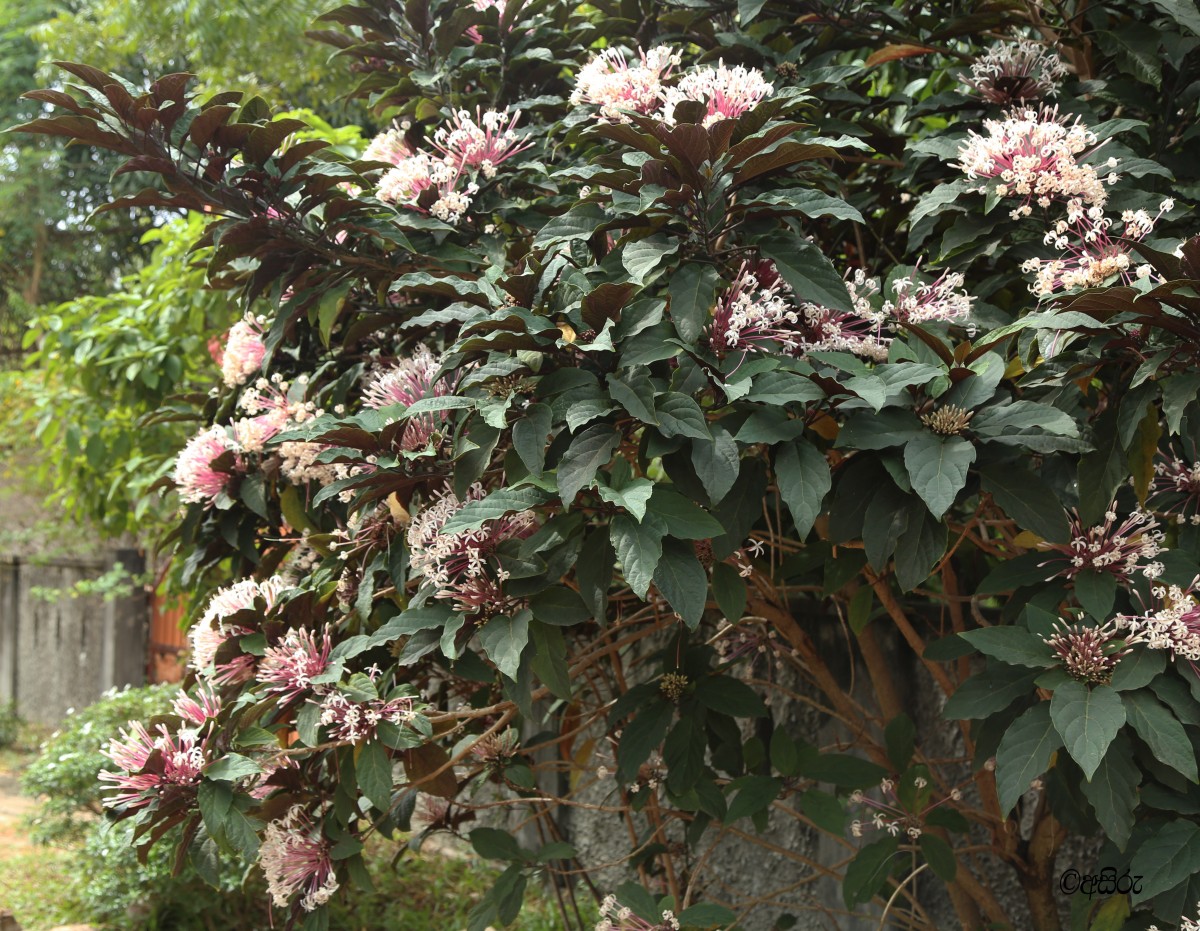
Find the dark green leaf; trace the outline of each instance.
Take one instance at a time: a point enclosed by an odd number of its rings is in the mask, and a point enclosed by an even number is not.
[[[1029,709],[1011,724],[1001,740],[996,755],[996,780],[1001,813],[1006,816],[1013,808],[1020,797],[1030,789],[1032,781],[1045,773],[1055,751],[1063,747],[1063,742],[1051,719],[1049,703],[1041,702]]]
[[[1061,686],[1054,692],[1050,706],[1051,717],[1068,751],[1082,769],[1086,778],[1091,778],[1112,741],[1126,720],[1125,708],[1119,695],[1108,686],[1098,685],[1090,688],[1085,684],[1072,680]]]
[[[775,461],[775,470],[780,493],[794,520],[798,537],[802,539],[806,537],[821,512],[824,499],[832,485],[830,470],[824,455],[809,443],[803,440],[779,446]]]
[[[697,557],[693,545],[684,541],[668,538],[663,540],[661,556],[653,572],[653,582],[674,610],[690,629],[695,629],[702,617],[708,594],[708,581],[707,576]]]
[[[557,467],[557,487],[564,506],[570,507],[579,491],[593,481],[599,468],[608,464],[612,457],[613,451],[620,442],[620,433],[609,424],[594,424],[572,439],[571,444]]]

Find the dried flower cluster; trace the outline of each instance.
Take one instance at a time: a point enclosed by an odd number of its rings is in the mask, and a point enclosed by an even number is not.
[[[595,931],[678,931],[680,925],[678,920],[670,910],[662,912],[660,922],[653,924],[635,915],[630,908],[618,905],[615,895],[608,895],[602,902],[600,912],[601,918],[595,927]]]
[[[299,896],[299,903],[305,911],[312,911],[326,903],[339,887],[334,871],[331,853],[332,846],[301,805],[291,807],[284,818],[271,822],[266,828],[259,856],[274,904],[279,907],[287,907],[294,896]]]

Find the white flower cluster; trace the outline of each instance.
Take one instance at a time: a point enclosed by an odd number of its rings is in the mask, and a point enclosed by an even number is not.
[[[1151,590],[1158,607],[1141,615],[1119,615],[1114,619],[1117,626],[1138,637],[1150,648],[1164,650],[1195,663],[1200,660],[1200,604],[1197,600],[1196,593],[1200,578],[1196,578],[1188,587],[1176,585],[1157,585]]]

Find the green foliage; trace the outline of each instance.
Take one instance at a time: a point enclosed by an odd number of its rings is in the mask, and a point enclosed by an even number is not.
[[[270,437],[246,443],[244,414],[262,409],[249,376],[183,405],[167,401],[152,336],[123,372],[132,401],[203,421],[177,476],[190,507],[169,533],[184,585],[199,592],[239,578],[259,592],[204,617],[212,653],[194,671],[222,700],[195,729],[164,716],[164,731],[197,740],[204,771],[142,789],[117,807],[145,847],[157,831],[184,824],[192,861],[270,859],[284,831],[329,854],[315,880],[364,885],[363,837],[407,832],[418,795],[436,796],[430,829],[465,835],[483,786],[540,820],[603,771],[603,804],[626,820],[629,863],[672,895],[621,885],[618,898],[650,924],[670,910],[697,927],[728,920],[722,901],[685,912],[684,889],[740,902],[712,876],[721,856],[700,854],[732,837],[751,843],[788,805],[853,847],[842,871],[842,906],[921,910],[916,871],[953,883],[981,848],[1021,872],[1027,903],[1012,910],[966,883],[952,897],[961,924],[1058,926],[1050,877],[1063,824],[1135,861],[1181,852],[1146,895],[1146,912],[1178,914],[1200,871],[1188,827],[1156,842],[1165,819],[1195,820],[1196,657],[1200,415],[1188,376],[1200,344],[1200,240],[1177,204],[1139,221],[1166,194],[1200,194],[1200,168],[1188,154],[1196,122],[1168,116],[1168,100],[1196,110],[1200,41],[1193,18],[1174,4],[1055,7],[1032,33],[1017,8],[860,4],[833,19],[776,1],[644,8],[629,2],[477,6],[435,1],[340,6],[317,32],[363,75],[354,93],[397,126],[364,160],[347,139],[296,141],[306,125],[239,93],[206,97],[169,75],[143,93],[98,69],[68,64],[72,94],[39,93],[56,113],[23,129],[121,153],[146,186],[113,205],[192,210],[203,284],[264,315],[261,370],[278,384]],[[1061,106],[1096,135],[1070,151],[1073,171],[1115,160],[1123,177],[1087,196],[1130,215],[1123,240],[1084,208],[963,175],[962,149],[1014,88],[995,79],[978,95],[960,80],[989,33],[1037,38],[1070,60]],[[647,47],[677,41],[681,60],[663,95],[686,87],[698,62],[741,61],[772,80],[771,94],[720,120],[703,98],[605,119],[574,83],[597,48]],[[477,852],[507,864],[466,920],[470,931],[514,921],[548,861],[595,865],[557,838],[536,846],[492,823],[468,831]],[[918,661],[962,730],[964,757],[948,762],[895,671]],[[490,106],[521,114],[516,133],[480,162],[449,135]],[[819,744],[791,712],[801,698],[844,724],[855,746]],[[1076,287],[1054,254],[1096,222],[1080,248],[1105,248]],[[332,921],[323,897],[285,887],[292,921],[317,929]],[[46,328],[74,356],[93,352],[74,327]],[[182,360],[171,382],[200,377],[199,354]],[[896,627],[899,657],[881,650],[883,626]],[[854,638],[816,637],[847,619]],[[1036,843],[1011,843],[1031,823]]]

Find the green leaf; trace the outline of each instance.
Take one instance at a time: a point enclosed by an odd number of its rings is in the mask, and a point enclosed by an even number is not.
[[[1134,903],[1143,902],[1172,889],[1188,879],[1193,873],[1200,872],[1200,826],[1190,820],[1178,819],[1164,825],[1149,835],[1133,855],[1130,866],[1131,872],[1145,877],[1140,889],[1132,898]]]
[[[606,380],[611,397],[619,403],[631,416],[644,423],[657,424],[657,417],[654,405],[655,399],[654,387],[643,369],[634,369],[623,380],[610,373]]]
[[[502,517],[513,511],[522,511],[546,503],[550,498],[549,493],[539,488],[528,485],[524,486],[499,488],[483,499],[467,503],[444,524],[440,532],[446,534],[478,529],[484,522]]]
[[[939,837],[925,831],[920,838],[920,849],[926,861],[937,876],[945,882],[953,882],[957,869],[957,861],[951,846]]]
[[[515,838],[509,832],[496,828],[484,827],[472,830],[468,836],[472,846],[477,854],[486,859],[504,861],[523,861],[527,856]]]
[[[915,746],[916,728],[911,718],[905,713],[901,713],[891,720],[885,728],[884,735],[885,745],[889,759],[899,772],[907,768],[912,758]]]
[[[697,683],[695,695],[700,704],[718,713],[734,717],[765,717],[769,713],[760,696],[746,683],[728,676],[703,676]]]
[[[780,446],[775,459],[775,470],[780,493],[791,514],[796,525],[797,536],[801,539],[806,537],[822,510],[823,502],[832,485],[831,473],[825,456],[809,443],[802,440]]]
[[[830,261],[816,246],[796,237],[784,244],[767,244],[762,247],[762,256],[773,261],[779,274],[792,288],[797,295],[802,295],[805,300],[830,308],[847,312],[854,312],[843,280]]]
[[[622,507],[639,521],[645,516],[648,503],[655,488],[655,484],[648,479],[642,477],[638,477],[623,485],[619,489],[603,484],[598,484],[597,491],[602,500]]]
[[[712,505],[717,506],[733,486],[739,474],[740,459],[737,443],[721,424],[714,423],[709,426],[711,440],[693,440],[691,459],[694,468],[703,485]]]
[[[706,739],[703,727],[694,716],[684,715],[679,718],[666,737],[663,750],[663,760],[667,768],[667,781],[670,791],[677,794],[685,793],[692,789],[703,773],[706,747]]]
[[[945,525],[926,510],[922,509],[919,521],[910,515],[908,526],[899,538],[896,550],[895,561],[897,579],[903,591],[910,591],[927,579],[946,550],[947,532]]]
[[[668,289],[670,300],[670,315],[681,338],[688,343],[697,343],[711,316],[711,312],[715,303],[719,277],[717,270],[711,265],[692,263],[680,267],[672,276]]]
[[[552,426],[552,410],[547,404],[535,403],[526,408],[521,418],[512,425],[512,434],[513,446],[522,462],[532,475],[540,478],[544,467],[546,442]]]
[[[1011,664],[1040,668],[1054,665],[1055,659],[1050,649],[1042,639],[1022,627],[1007,625],[962,632],[958,634],[981,653]]]
[[[1108,686],[1098,685],[1090,688],[1085,684],[1073,680],[1064,684],[1054,692],[1050,706],[1052,720],[1068,751],[1082,769],[1086,778],[1091,779],[1110,744],[1126,720],[1125,708],[1119,695]]]
[[[926,503],[935,518],[941,518],[965,485],[970,465],[975,461],[976,449],[960,436],[942,437],[927,432],[914,437],[904,448],[904,462],[914,489]]]
[[[787,777],[793,777],[799,774],[801,762],[800,748],[782,726],[775,726],[772,732],[769,748],[769,756],[771,764],[780,775]]]
[[[531,672],[557,697],[568,701],[571,697],[573,690],[566,658],[566,646],[562,633],[557,628],[534,622],[529,628],[534,644],[533,656],[530,662]]]
[[[675,254],[679,248],[679,242],[669,244],[663,237],[651,237],[626,245],[621,255],[622,263],[632,282],[639,287],[644,285],[666,258]]]
[[[726,619],[735,623],[743,617],[747,601],[747,585],[734,567],[726,563],[717,563],[712,568],[712,578],[711,582],[713,594],[718,607]]]
[[[1017,464],[984,466],[980,471],[982,490],[991,494],[995,502],[1020,526],[1053,543],[1067,543],[1070,538],[1069,523],[1058,496],[1033,472]]]
[[[847,867],[843,881],[843,897],[847,908],[853,909],[870,901],[883,888],[892,869],[893,859],[897,854],[900,842],[899,837],[887,836],[878,839],[862,847]]]
[[[707,903],[699,903],[685,909],[676,916],[683,926],[687,927],[710,928],[716,926],[724,928],[734,923],[737,917],[736,913],[727,908]],[[760,7],[766,0],[750,0],[751,3],[758,3]],[[744,6],[746,0],[740,0]]]
[[[644,600],[663,550],[663,529],[660,523],[646,519],[639,523],[627,515],[617,515],[612,520],[610,527],[611,541],[617,557],[621,564],[625,580],[635,594]]]
[[[1146,691],[1132,691],[1122,695],[1128,721],[1135,731],[1146,743],[1157,760],[1173,768],[1194,783],[1200,781],[1194,749],[1182,724],[1167,708]]]
[[[606,617],[607,593],[612,581],[616,556],[611,542],[608,528],[600,528],[590,533],[585,539],[577,561],[575,571],[580,595],[591,612],[593,617],[602,622]]]
[[[204,775],[210,779],[233,782],[238,779],[257,774],[263,772],[258,763],[249,758],[237,753],[231,753],[209,764],[204,769]]]
[[[1045,773],[1054,752],[1063,746],[1063,742],[1051,719],[1049,703],[1040,702],[1025,712],[1011,724],[1001,740],[996,755],[996,778],[1001,814],[1006,817],[1021,796],[1030,789],[1032,781]]]
[[[743,28],[750,23],[758,14],[766,4],[766,0],[738,0],[738,9],[739,23]],[[681,920],[685,919],[686,911],[683,915],[679,916]],[[733,921],[734,916],[731,914],[729,922]]]
[[[502,615],[493,617],[479,630],[478,635],[482,649],[507,679],[516,679],[521,655],[529,639],[529,624],[531,613],[528,609],[522,609],[510,618]]]
[[[356,749],[355,773],[359,787],[364,795],[379,812],[388,812],[391,804],[393,782],[392,763],[381,741],[371,740],[359,745]]]
[[[711,539],[724,533],[724,528],[718,520],[698,505],[666,484],[656,484],[647,510],[665,526],[667,533],[678,539],[693,540]]]
[[[982,719],[1007,708],[1019,698],[1034,693],[1034,681],[1041,671],[999,664],[990,664],[987,670],[966,680],[947,701],[942,714],[948,719]]]
[[[661,699],[656,699],[644,707],[622,731],[618,751],[618,778],[623,785],[633,784],[639,768],[662,742],[674,715],[675,706]]]
[[[656,406],[658,429],[667,437],[682,436],[707,441],[710,437],[706,418],[696,401],[690,396],[677,392],[667,392],[657,399]]]
[[[707,599],[708,589],[708,580],[704,569],[700,564],[692,545],[684,541],[668,538],[662,541],[661,556],[653,572],[653,582],[677,614],[682,618],[689,629],[695,629],[701,620]]]
[[[774,800],[778,798],[783,786],[781,781],[773,777],[754,775],[739,777],[730,783],[730,790],[736,789],[736,794],[730,803],[723,821],[727,826],[743,818],[752,816],[767,809]]]
[[[1088,569],[1075,576],[1073,582],[1075,595],[1081,606],[1091,616],[1102,623],[1108,618],[1114,605],[1118,586],[1116,578],[1109,573]]]
[[[1133,832],[1134,812],[1138,802],[1137,787],[1141,777],[1140,769],[1135,761],[1131,742],[1123,735],[1119,735],[1103,758],[1092,779],[1081,784],[1080,788],[1090,803],[1102,828],[1119,850],[1123,850]]]
[[[608,464],[612,457],[613,451],[620,442],[620,432],[608,424],[594,424],[573,438],[571,444],[557,467],[557,485],[560,497],[565,507],[569,508],[579,491],[592,482],[599,468]]]
[[[539,863],[545,863],[557,860],[568,860],[574,858],[576,854],[575,848],[570,844],[564,841],[553,841],[546,844],[539,849],[534,859]]]
[[[584,603],[579,593],[559,583],[529,597],[529,606],[534,618],[544,623],[557,626],[570,626],[592,619],[592,612]]]
[[[874,450],[906,445],[916,437],[927,433],[921,421],[912,411],[896,408],[888,408],[875,414],[861,413],[850,416],[839,432],[836,444],[837,448],[847,448],[855,450]]]

